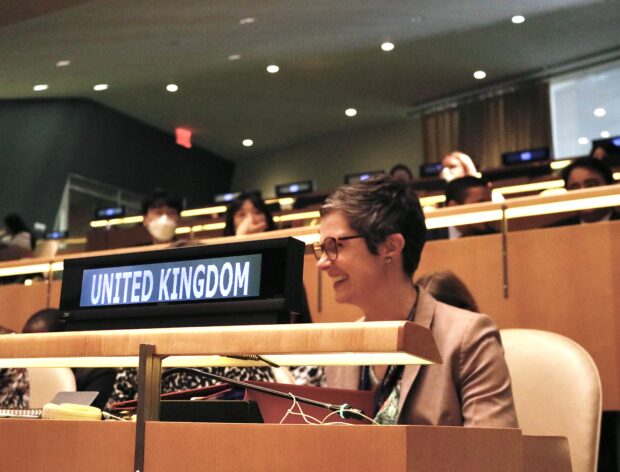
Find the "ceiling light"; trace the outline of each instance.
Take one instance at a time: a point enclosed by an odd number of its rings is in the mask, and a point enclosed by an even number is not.
[[[605,108],[599,107],[598,107],[593,112],[596,117],[602,117],[606,115],[606,111]]]
[[[246,17],[248,18],[244,18],[239,21],[239,24],[244,25],[253,23],[257,20],[255,18],[251,17]]]
[[[515,24],[520,24],[525,22],[525,17],[521,15],[516,15],[512,17],[511,21]]]
[[[385,42],[381,44],[381,48],[382,50],[387,52],[392,51],[395,47],[395,45],[393,43],[389,42]]]
[[[274,74],[278,72],[280,68],[276,65],[268,65],[266,69],[268,73]]]
[[[167,91],[173,93],[177,91],[178,91],[179,88],[178,85],[171,83],[167,85],[166,88]]]
[[[57,68],[58,67],[65,67],[70,65],[70,60],[61,60],[56,63]]]
[[[242,145],[246,147],[250,147],[253,146],[254,143],[252,139],[245,139],[242,141]]]
[[[239,54],[232,54],[228,56],[228,60],[232,61],[236,61],[240,59],[241,57],[241,55]]]
[[[589,144],[589,139],[586,137],[582,137],[578,138],[578,144],[582,145],[586,145]]]
[[[420,23],[424,21],[424,17],[420,16],[415,16],[411,17],[411,22],[414,23]]]
[[[100,91],[107,90],[109,86],[107,85],[109,84],[98,84],[93,87],[93,90],[98,91]]]
[[[608,131],[601,131],[600,136],[603,138],[609,138],[610,136],[610,132]]]
[[[475,71],[473,75],[475,79],[480,80],[485,78],[487,73],[481,70],[477,70],[479,71]]]
[[[37,84],[39,85],[35,85],[33,88],[34,91],[43,91],[48,89],[48,84]]]
[[[353,117],[357,115],[357,110],[354,108],[349,108],[345,110],[345,115],[349,117]]]

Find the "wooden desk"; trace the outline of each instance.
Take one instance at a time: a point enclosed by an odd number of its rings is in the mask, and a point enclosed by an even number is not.
[[[555,438],[538,438],[522,437],[520,430],[417,426],[336,426],[181,423],[148,422],[146,434],[145,472],[201,472],[208,470],[215,472],[288,472],[299,469],[307,472],[344,471],[378,471],[403,472],[422,471],[445,472],[519,472],[524,471],[547,472],[570,472],[570,463],[566,466],[566,455],[549,459],[539,455],[550,445],[563,440]],[[3,470],[37,472],[130,472],[133,466],[133,444],[135,425],[130,423],[86,421],[78,422],[55,420],[16,420],[2,419],[0,423],[0,455],[3,459]]]

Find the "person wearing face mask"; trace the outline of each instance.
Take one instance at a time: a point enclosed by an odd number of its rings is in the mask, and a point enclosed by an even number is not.
[[[156,192],[151,198],[143,202],[143,224],[150,235],[152,244],[162,244],[174,241],[175,237],[175,231],[179,223],[182,206],[179,199],[169,196],[163,192]]]
[[[457,178],[461,178],[467,176],[477,176],[478,172],[472,159],[468,155],[458,151],[454,151],[444,156],[441,161],[442,167],[439,177],[447,182],[449,182]]]

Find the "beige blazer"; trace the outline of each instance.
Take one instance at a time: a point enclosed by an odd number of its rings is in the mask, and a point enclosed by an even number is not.
[[[405,367],[402,378],[399,422],[404,424],[447,425],[481,427],[518,427],[512,395],[509,372],[506,364],[497,327],[488,316],[456,308],[437,301],[421,287],[414,322],[430,329],[442,358],[442,364],[425,366],[409,365]],[[360,367],[326,367],[327,387],[358,388]]]

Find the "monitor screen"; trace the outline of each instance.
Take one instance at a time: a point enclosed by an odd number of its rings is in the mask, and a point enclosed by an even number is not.
[[[441,173],[442,166],[441,162],[436,163],[424,164],[420,165],[420,177],[430,177],[437,176]]]
[[[217,203],[224,203],[229,202],[233,200],[240,195],[241,195],[241,192],[228,192],[230,193],[216,194],[214,197],[214,202]]]
[[[95,219],[102,219],[117,218],[125,216],[126,212],[126,209],[124,205],[119,206],[98,208],[95,212]]]
[[[278,238],[269,240],[191,247],[65,260],[60,308],[65,317],[67,330],[250,324],[290,322],[291,316],[301,312],[301,303],[304,243],[292,238]]]
[[[377,170],[373,171],[370,171],[352,174],[345,175],[344,180],[344,184],[353,184],[359,182],[368,180],[379,176],[385,173],[383,170]]]
[[[502,161],[504,166],[523,164],[540,161],[548,161],[550,158],[549,148],[539,148],[535,149],[531,149],[512,152],[507,152],[502,154]]]
[[[314,188],[314,183],[311,179],[307,181],[303,181],[277,185],[275,189],[277,197],[280,197],[313,192]]]

